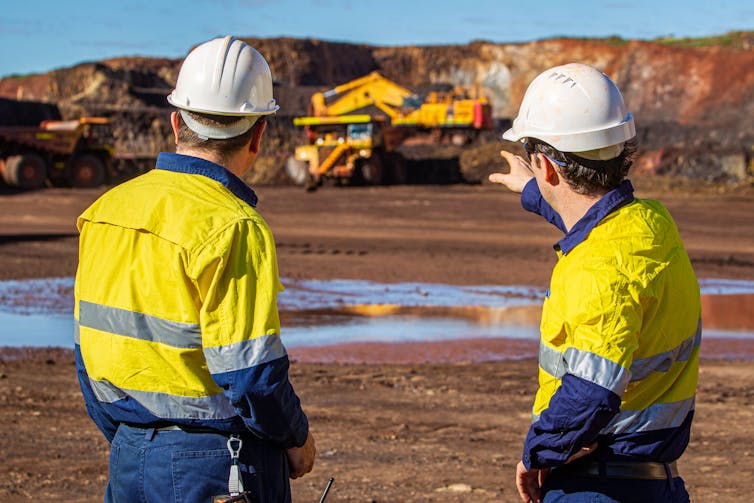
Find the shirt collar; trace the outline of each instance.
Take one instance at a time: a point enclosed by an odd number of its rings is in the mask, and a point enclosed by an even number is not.
[[[195,174],[207,177],[220,183],[230,190],[234,195],[251,206],[256,207],[258,199],[253,190],[234,174],[222,166],[207,160],[191,156],[181,154],[161,152],[158,156],[156,163],[156,169],[188,174]]]
[[[634,200],[634,189],[630,181],[626,179],[622,181],[619,186],[606,194],[590,208],[582,218],[576,222],[576,223],[566,235],[554,245],[555,250],[560,250],[563,254],[567,254],[579,244],[586,239],[592,229],[610,213],[627,204]]]

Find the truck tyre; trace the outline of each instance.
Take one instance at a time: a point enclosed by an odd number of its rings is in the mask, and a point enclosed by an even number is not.
[[[292,156],[287,159],[285,167],[285,171],[289,178],[294,184],[304,186],[309,178],[308,162],[295,159],[296,158]]]
[[[27,154],[12,156],[6,159],[3,173],[3,177],[6,183],[10,186],[25,189],[36,189],[44,186],[47,175],[47,164],[43,157],[34,153],[27,153]]]
[[[73,161],[71,172],[71,186],[79,188],[90,188],[104,184],[106,171],[105,164],[101,158],[96,155],[90,153],[77,156]]]
[[[396,152],[391,156],[392,162],[392,174],[391,183],[395,185],[405,185],[408,181],[408,173],[407,162],[405,158],[401,154]]]
[[[365,159],[360,159],[357,165],[357,175],[362,182],[366,185],[381,185],[384,181],[384,174],[381,159],[376,155],[372,155],[372,157]]]

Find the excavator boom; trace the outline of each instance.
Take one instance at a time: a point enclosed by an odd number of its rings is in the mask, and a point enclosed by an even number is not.
[[[475,93],[471,99],[465,89],[455,89],[451,92],[432,92],[423,100],[409,90],[375,72],[313,95],[311,99],[311,116],[294,118],[294,125],[304,126],[309,143],[296,148],[295,156],[288,160],[286,169],[292,180],[315,187],[324,178],[365,183],[381,183],[385,180],[400,183],[407,178],[394,150],[408,139],[420,136],[433,143],[445,140],[468,142],[477,131],[491,127],[490,107],[485,98]],[[385,176],[385,165],[388,158],[393,165],[393,174]]]
[[[377,72],[372,72],[366,76],[317,94],[311,98],[315,116],[337,116],[347,114],[374,105],[387,114],[391,119],[397,117],[400,109],[406,107],[409,102],[418,100],[411,91],[382,76]]]

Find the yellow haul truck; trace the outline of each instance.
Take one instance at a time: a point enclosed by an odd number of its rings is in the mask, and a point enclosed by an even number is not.
[[[459,89],[430,93],[423,99],[376,72],[366,76],[312,96],[309,116],[294,118],[294,125],[303,127],[306,133],[307,143],[296,148],[295,153],[287,162],[286,171],[293,182],[313,188],[329,178],[340,182],[369,184],[404,183],[406,179],[406,164],[395,149],[405,143],[437,143],[448,142],[463,144],[471,140],[479,130],[491,128],[491,108],[483,96],[469,96],[467,91]]]
[[[37,126],[0,126],[0,174],[7,185],[20,188],[31,189],[43,187],[48,182],[79,187],[94,187],[104,183],[107,175],[107,167],[114,155],[114,148],[102,141],[98,129],[107,126],[111,120],[101,117],[86,117],[76,120],[44,120]]]

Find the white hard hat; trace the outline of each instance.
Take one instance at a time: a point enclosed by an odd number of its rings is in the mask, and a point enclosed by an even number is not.
[[[518,115],[510,128],[503,134],[503,138],[510,141],[517,141],[527,137],[535,138],[547,143],[562,152],[571,152],[590,159],[610,159],[619,155],[625,142],[636,136],[633,115],[628,113],[619,89],[609,77],[594,67],[578,63],[571,63],[546,70],[532,81],[524,95]]]
[[[237,136],[250,128],[259,116],[271,114],[279,109],[273,97],[271,72],[266,61],[260,53],[249,45],[232,37],[228,36],[204,43],[192,50],[185,59],[181,67],[175,88],[168,97],[168,102],[181,110],[221,116],[238,116],[240,121],[231,127],[221,128],[210,128],[191,119],[190,115],[182,113],[184,119],[189,127],[200,134],[212,138],[228,138]],[[246,116],[248,120],[240,120]]]

